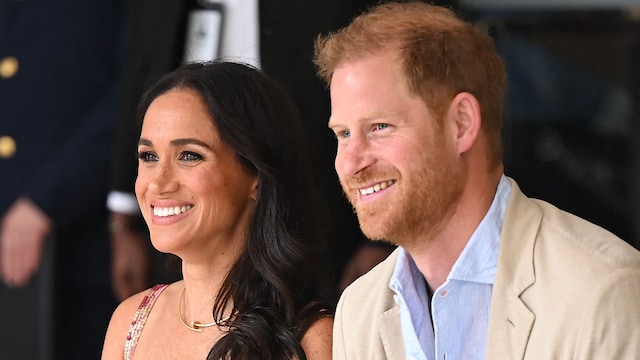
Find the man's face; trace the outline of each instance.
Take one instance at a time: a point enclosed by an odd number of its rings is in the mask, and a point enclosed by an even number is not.
[[[331,95],[332,113],[329,125],[336,135],[338,143],[335,167],[344,191],[356,212],[363,232],[371,239],[390,241],[403,246],[411,245],[418,237],[431,236],[437,232],[450,215],[463,189],[464,173],[455,145],[455,130],[446,116],[443,123],[438,121],[420,98],[410,92],[395,53],[386,53],[343,63],[335,70],[331,84]]]

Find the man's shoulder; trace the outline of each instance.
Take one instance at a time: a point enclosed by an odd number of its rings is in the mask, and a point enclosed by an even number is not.
[[[602,270],[610,270],[627,267],[636,268],[640,267],[640,252],[614,234],[598,225],[561,209],[543,200],[530,198],[520,192],[516,187],[506,213],[502,233],[503,241],[513,243],[504,245],[508,247],[510,256],[516,253],[526,254],[528,249],[538,254],[542,252],[550,256],[545,256],[546,262],[552,258],[558,259],[561,267],[570,267],[567,262],[572,262],[574,266],[582,267],[587,264],[592,268],[598,267]]]
[[[539,206],[543,209],[543,220],[538,241],[542,241],[548,246],[556,248],[560,251],[565,250],[567,254],[574,258],[578,258],[582,254],[585,260],[588,259],[612,270],[616,268],[632,267],[640,269],[640,253],[629,244],[614,234],[600,226],[577,216],[559,209],[545,202],[537,201]]]

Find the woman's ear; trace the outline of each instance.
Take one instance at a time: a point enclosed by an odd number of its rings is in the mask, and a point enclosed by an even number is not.
[[[456,144],[459,155],[460,154],[467,152],[474,144],[479,134],[481,127],[481,112],[478,100],[471,94],[467,92],[461,92],[454,97],[451,104],[450,110],[455,119],[455,124],[457,132],[456,140]]]
[[[257,194],[259,182],[257,177],[255,177],[255,178],[252,185],[250,193],[250,199],[254,200],[254,202],[257,198]]]

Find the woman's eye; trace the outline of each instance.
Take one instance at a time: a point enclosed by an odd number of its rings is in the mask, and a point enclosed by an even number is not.
[[[158,160],[156,155],[153,153],[148,151],[144,151],[142,152],[138,152],[137,156],[139,160],[146,163],[147,162],[151,162],[156,161]]]
[[[373,131],[381,130],[385,129],[389,127],[389,124],[385,123],[378,123],[380,124],[375,124],[373,128]]]
[[[191,162],[192,161],[196,161],[201,160],[204,158],[202,156],[196,153],[188,151],[186,151],[180,154],[180,160],[187,161]]]

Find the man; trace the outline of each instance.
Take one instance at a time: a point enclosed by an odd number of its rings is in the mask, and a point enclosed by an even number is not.
[[[347,27],[316,42],[316,61],[320,74],[330,86],[332,112],[329,125],[339,139],[335,165],[343,189],[356,211],[361,229],[371,239],[390,241],[400,246],[392,255],[345,290],[339,300],[334,331],[334,358],[344,359],[636,359],[640,351],[640,253],[606,230],[540,201],[523,196],[515,181],[503,175],[500,137],[505,78],[504,67],[489,36],[458,18],[451,10],[422,3],[382,4],[353,20]]]

